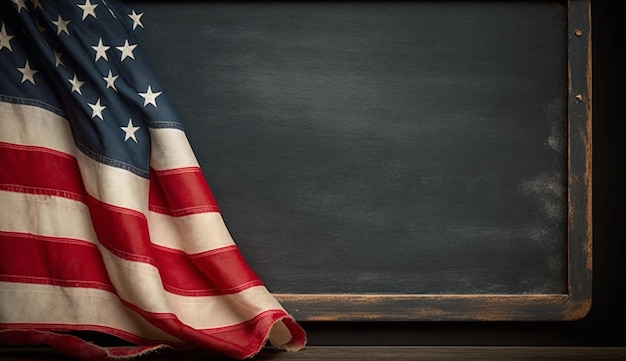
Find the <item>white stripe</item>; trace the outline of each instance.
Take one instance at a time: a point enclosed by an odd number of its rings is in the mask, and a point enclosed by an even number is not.
[[[262,313],[269,310],[278,310],[285,311],[275,298],[270,294],[264,286],[256,286],[234,294],[219,296],[197,297],[188,297],[167,293],[168,300],[177,310],[176,314],[180,315],[180,319],[192,327],[203,330],[211,328],[216,328],[233,325],[250,320]]]
[[[154,327],[135,312],[122,304],[115,294],[97,289],[64,287],[49,285],[15,283],[9,282],[0,282],[0,304],[4,305],[0,310],[0,323],[64,324],[69,325],[95,325],[120,330],[149,339],[167,341],[180,342],[180,340]]]
[[[77,158],[81,174],[86,191],[92,196],[101,201],[108,204],[137,211],[147,215],[148,208],[149,180],[122,169],[106,165],[96,161],[79,152]]]
[[[30,233],[53,237],[69,238],[84,241],[95,244],[96,236],[92,225],[87,206],[81,202],[61,197],[27,194],[16,192],[0,191],[0,230],[12,232]]]
[[[65,119],[49,111],[33,106],[15,104],[0,102],[0,141],[24,145],[39,146],[53,149],[76,157],[87,192],[96,198],[106,203],[121,207],[132,209],[147,214],[149,180],[142,178],[122,169],[102,164],[86,156],[75,147],[69,125]]]
[[[97,238],[94,231],[87,206],[81,202],[61,197],[20,193],[21,192],[0,191],[0,230],[12,232],[31,233],[47,236],[81,240],[97,245]],[[173,217],[149,211],[148,215],[149,229],[152,243],[161,246],[191,254],[204,252],[235,244],[223,221],[222,216],[215,212],[204,213],[180,217]]]
[[[164,290],[159,274],[159,270],[150,264],[122,259],[109,252],[106,248],[100,247],[111,281],[121,299],[136,305],[146,311],[156,313],[173,313],[185,324],[198,329],[216,328],[235,325],[251,319],[266,310],[285,310],[264,286],[255,286],[234,294],[226,295],[196,297],[176,295]]]
[[[34,106],[0,102],[0,141],[17,144],[44,147],[56,150],[73,156],[77,158],[86,189],[89,194],[102,201],[109,204],[134,210],[147,214],[149,181],[123,169],[102,164],[86,156],[75,147],[69,124],[66,119],[50,111]],[[152,139],[151,160],[153,168],[161,170],[179,167],[198,166],[197,161],[192,151],[184,132],[176,129],[151,129],[150,133]]]
[[[149,312],[177,314],[182,322],[196,328],[205,329],[240,324],[267,310],[284,310],[264,286],[253,287],[232,295],[222,296],[190,297],[171,294],[163,289],[158,270],[153,265],[121,259],[99,246],[112,281],[122,298]],[[77,157],[84,183],[89,194],[106,203],[147,214],[149,181],[126,171],[97,162],[77,151],[72,142],[67,122],[56,114],[34,107],[0,102],[0,139],[7,142],[51,148]],[[19,232],[39,232],[44,235],[77,239],[97,244],[85,205],[78,202],[58,197],[27,195],[11,192],[2,192],[3,205],[0,210],[2,229]],[[69,290],[55,286],[9,284],[15,288],[4,285],[0,288],[2,304],[26,305],[36,298],[32,307],[38,308],[38,313],[29,313],[33,310],[26,307],[28,315],[6,311],[11,308],[2,308],[2,320],[26,320],[34,316],[32,321],[65,323],[73,319],[91,318],[91,323],[106,322],[98,317],[108,318],[123,311],[108,292],[89,289],[72,289],[71,293],[86,297],[79,302],[72,298],[62,299]],[[219,213],[181,217],[177,222],[170,218],[164,228],[158,227],[151,233],[159,244],[195,253],[233,244]],[[152,158],[156,169],[198,166],[183,131],[169,129],[153,130],[156,148]],[[190,229],[187,233],[176,236],[181,228]],[[161,215],[150,214],[150,218],[166,219]],[[45,287],[57,287],[52,293]],[[14,292],[16,287],[23,287],[21,292]],[[184,244],[180,243],[182,238],[187,238]],[[4,315],[8,312],[17,316]]]
[[[68,121],[55,113],[35,106],[0,102],[0,141],[26,145],[40,146],[49,148],[73,155],[79,153],[75,146]],[[195,167],[199,166],[196,158],[185,134],[182,130],[167,128],[150,128],[151,144],[151,156],[150,163],[153,168],[159,170],[187,167]]]
[[[24,145],[39,146],[54,149],[58,151],[72,155],[77,153],[69,125],[66,119],[52,112],[33,106],[0,102],[0,141]]]
[[[220,213],[216,212],[202,213],[179,217],[173,217],[164,214],[153,212],[148,212],[148,219],[149,231],[151,235],[152,242],[157,245],[173,249],[180,250],[188,254],[193,254],[208,251],[235,244],[226,226]]]
[[[111,280],[121,298],[149,312],[176,314],[183,323],[195,328],[206,329],[233,325],[249,320],[265,310],[284,309],[264,286],[256,286],[231,295],[194,297],[173,294],[163,289],[159,270],[150,264],[122,259],[113,254],[105,248],[98,245]],[[79,202],[57,197],[33,195],[1,191],[0,196],[3,205],[0,209],[0,229],[7,231],[33,233],[50,236],[77,239],[97,244],[85,205]],[[226,233],[222,241],[230,244],[229,237]],[[198,251],[203,249],[201,244],[192,245]],[[199,219],[184,218],[193,224]],[[219,219],[213,217],[213,221],[219,223]],[[155,235],[157,239],[161,240],[159,236]]]
[[[151,148],[150,161],[151,167],[157,170],[162,170],[187,167],[197,167],[199,166],[196,158],[184,132],[178,129],[164,128],[150,128]]]

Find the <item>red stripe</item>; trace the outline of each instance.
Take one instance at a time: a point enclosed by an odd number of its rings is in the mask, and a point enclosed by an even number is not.
[[[200,270],[195,267],[187,255],[183,252],[171,250],[155,245],[154,250],[155,256],[159,269],[164,270],[173,270],[184,269],[184,272],[161,272],[164,289],[172,293],[187,296],[208,296],[221,294],[219,287],[214,284],[212,279],[205,277]]]
[[[291,344],[304,344],[306,336],[304,332],[296,323],[285,317],[285,312],[278,310],[270,310],[261,313],[251,320],[228,327],[206,330],[196,330],[181,323],[174,315],[149,313],[138,309],[133,305],[128,305],[156,326],[168,333],[177,335],[181,339],[188,342],[192,345],[203,345],[203,348],[216,350],[225,355],[234,359],[246,359],[257,353],[264,344],[267,334],[274,323],[282,319],[287,327],[291,330],[292,336]],[[184,345],[169,341],[152,340],[131,334],[125,331],[94,325],[31,324],[0,324],[5,330],[1,332],[0,344],[8,345],[43,344],[60,349],[66,353],[84,359],[102,360],[112,356],[94,344],[83,341],[72,335],[53,333],[49,331],[90,330],[104,332],[122,338],[140,345],[168,344],[184,350]],[[122,346],[128,352],[122,356],[128,357],[139,354],[144,351],[146,346]],[[60,339],[51,340],[47,337],[54,337]],[[124,350],[116,350],[117,354]]]
[[[200,296],[218,293],[222,294],[235,293],[251,287],[264,285],[247,264],[236,246],[221,247],[218,252],[208,252],[192,256],[163,247],[154,246],[156,258],[160,269],[168,269],[186,267],[190,271],[185,273],[169,272],[162,274],[165,285],[176,285],[182,289],[169,291],[190,296]],[[191,292],[188,290],[201,290],[210,283],[211,287],[201,292]]]
[[[292,319],[288,318],[282,310],[268,310],[260,313],[252,319],[238,324],[229,326],[202,330],[194,329],[181,323],[174,314],[153,313],[147,312],[138,308],[134,305],[122,301],[125,305],[134,310],[145,319],[168,334],[176,334],[179,339],[192,343],[196,342],[216,346],[226,346],[226,355],[239,359],[245,359],[256,353],[263,344],[258,340],[264,340],[269,330],[275,322],[282,320],[292,334],[291,344],[303,344],[306,337],[305,333]],[[113,335],[140,345],[147,345],[161,343],[184,348],[183,344],[166,340],[155,340],[130,333],[126,331],[99,325],[74,324],[18,323],[0,323],[1,327],[6,329],[0,339],[0,344],[11,345],[10,337],[5,337],[7,332],[18,332],[30,340],[28,332],[63,331],[90,330],[103,332]]]
[[[0,169],[0,190],[4,190],[34,194],[42,194],[63,197],[84,202],[86,192],[82,182],[76,159],[67,154],[47,148],[42,147],[18,145],[0,142],[0,158],[2,162]]]
[[[297,344],[303,344],[305,340],[305,332],[296,324],[288,320],[284,311],[280,310],[268,310],[260,313],[252,319],[235,325],[224,327],[202,330],[195,329],[179,321],[175,314],[151,313],[138,308],[134,305],[123,302],[130,308],[134,310],[155,326],[168,333],[175,335],[180,339],[191,344],[198,344],[216,350],[229,357],[237,359],[246,359],[257,353],[264,344],[259,340],[265,340],[273,324],[279,320],[284,319],[286,325],[292,333],[292,339],[290,343]]]
[[[26,333],[35,331],[35,329],[39,332],[52,332],[91,331],[95,331],[104,333],[115,336],[121,339],[132,342],[139,345],[148,345],[157,343],[183,346],[183,344],[167,340],[153,339],[134,334],[127,331],[106,326],[91,324],[72,324],[50,323],[0,323],[1,328],[6,330],[0,331],[3,337],[0,337],[0,344],[7,340],[4,336],[7,332],[21,332]],[[3,343],[8,345],[10,343]]]
[[[27,233],[7,232],[0,231],[0,279],[5,281],[41,284],[49,284],[70,287],[78,287],[95,288],[115,292],[108,276],[100,254],[95,245],[86,242],[68,239],[40,236]],[[238,250],[232,247],[222,252],[191,258],[185,254],[162,247],[154,246],[155,262],[161,270],[169,270],[161,273],[164,288],[172,293],[187,296],[206,296],[232,293],[263,284],[245,263]]]
[[[19,323],[17,324],[0,324],[4,328],[0,332],[0,345],[14,346],[31,345],[46,345],[61,351],[65,354],[83,360],[95,360],[93,361],[112,359],[128,359],[140,356],[149,351],[157,350],[167,344],[185,349],[184,345],[170,342],[149,339],[135,335],[125,331],[98,325],[70,324],[42,324]],[[142,346],[101,346],[73,335],[64,333],[57,333],[60,331],[96,331],[115,336]]]
[[[160,273],[165,289],[173,293],[192,296],[226,294],[233,293],[262,284],[256,275],[249,267],[236,247],[226,247],[213,251],[190,256],[181,251],[155,245],[151,242],[146,217],[138,212],[106,204],[90,196],[88,202],[93,221],[94,228],[101,244],[117,256],[128,260],[148,263],[162,270],[168,270]]]
[[[0,279],[11,282],[17,282],[55,285],[69,287],[81,287],[101,289],[106,291],[115,292],[107,274],[99,252],[95,245],[86,242],[61,238],[46,237],[26,233],[6,232],[0,231]]]
[[[0,159],[4,159],[0,170],[0,189],[39,194],[55,195],[88,202],[93,223],[100,242],[116,255],[127,260],[145,262],[156,266],[160,263],[176,268],[176,272],[163,272],[164,284],[169,291],[180,294],[203,295],[232,293],[261,283],[245,264],[237,252],[230,252],[233,259],[224,261],[229,267],[236,266],[228,271],[238,270],[230,275],[220,271],[220,265],[210,266],[211,259],[189,261],[184,255],[163,249],[157,249],[151,244],[146,218],[142,213],[106,204],[92,197],[88,197],[80,180],[80,175],[76,160],[70,156],[60,152],[40,147],[25,146],[0,143]],[[202,173],[192,172],[158,172],[169,181],[180,179],[189,184],[190,177],[200,184],[207,183],[196,178]],[[208,281],[215,274],[222,274],[221,278],[215,278],[215,283]],[[211,193],[206,186],[205,198]],[[174,196],[174,199],[185,200],[185,197]],[[8,256],[21,254],[2,252]],[[190,209],[189,203],[186,209]],[[182,193],[178,190],[176,194]]]
[[[224,247],[214,250],[192,255],[191,258],[196,266],[205,274],[210,276],[221,290],[231,292],[237,292],[254,286],[263,285],[263,283],[251,269],[236,246],[233,245]]]
[[[188,167],[170,170],[158,171],[151,168],[150,185],[150,209],[156,212],[162,213],[174,216],[180,216],[208,212],[219,212],[219,209],[212,193],[199,167]]]
[[[107,204],[89,195],[87,202],[89,207],[93,225],[99,242],[110,251],[119,257],[132,261],[145,262],[156,266],[149,234],[147,221],[144,215],[140,212]]]

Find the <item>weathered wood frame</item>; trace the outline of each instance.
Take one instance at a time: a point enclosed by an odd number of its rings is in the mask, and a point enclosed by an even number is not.
[[[591,5],[589,0],[569,0],[567,4],[568,22],[568,216],[568,257],[567,292],[562,294],[521,294],[517,295],[481,294],[430,295],[426,294],[275,294],[279,301],[300,321],[503,321],[543,321],[576,320],[585,316],[591,308],[592,268],[592,156],[591,139],[592,132],[591,105]]]

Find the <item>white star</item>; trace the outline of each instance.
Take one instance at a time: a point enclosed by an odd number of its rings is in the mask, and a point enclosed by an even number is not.
[[[41,4],[40,0],[32,0],[34,10],[38,8],[43,9],[42,5]]]
[[[0,31],[0,50],[6,47],[9,51],[13,51],[10,43],[11,39],[15,36],[9,35],[6,31],[5,25],[6,24],[2,23]]]
[[[97,46],[92,46],[92,47],[96,52],[95,61],[97,62],[100,58],[104,58],[108,62],[108,58],[106,52],[110,47],[108,46],[104,46],[102,42],[102,39],[100,38]]]
[[[72,86],[71,92],[73,92],[75,91],[81,95],[82,95],[82,92],[80,88],[84,85],[85,81],[82,81],[78,80],[77,76],[75,73],[73,79],[68,79],[69,82]]]
[[[55,67],[62,66],[66,67],[61,58],[62,54],[62,53],[55,51],[54,50],[55,63]]]
[[[158,97],[163,92],[159,92],[153,93],[150,85],[148,88],[146,92],[144,93],[137,93],[144,98],[144,105],[142,106],[146,107],[148,104],[152,104],[155,107],[157,107],[156,101],[156,97]]]
[[[86,0],[85,4],[81,5],[82,4],[77,4],[77,6],[81,8],[83,10],[82,19],[80,20],[84,20],[88,17],[86,16],[91,16],[94,18],[96,18],[95,12],[95,8],[99,5],[98,4],[92,5],[90,2],[90,0]]]
[[[17,8],[17,12],[20,13],[21,9],[23,8],[27,10],[28,10],[25,3],[25,0],[12,0],[13,3],[16,4]]]
[[[141,21],[141,17],[145,14],[141,13],[137,14],[134,9],[133,9],[131,14],[127,15],[133,20],[133,30],[135,30],[137,26],[144,27]]]
[[[61,32],[65,32],[68,36],[69,34],[69,32],[67,26],[71,21],[72,20],[66,20],[62,19],[61,15],[58,15],[57,21],[52,21],[57,27],[57,35],[60,35]]]
[[[98,117],[102,120],[104,120],[102,115],[102,111],[107,107],[100,104],[100,98],[98,98],[97,102],[94,104],[92,104],[88,103],[89,107],[91,107],[92,111],[92,118]]]
[[[134,143],[138,143],[138,142],[136,138],[135,133],[141,127],[135,127],[132,123],[132,119],[129,119],[128,125],[125,127],[120,127],[125,133],[125,137],[124,141],[126,142],[126,141],[131,138],[136,142]]]
[[[102,78],[106,81],[106,88],[113,88],[117,93],[117,90],[115,86],[115,82],[119,76],[118,75],[114,76],[112,74],[111,70],[109,70],[108,75],[105,77]]]
[[[136,43],[135,45],[129,45],[128,40],[125,40],[125,41],[124,45],[120,47],[116,47],[121,53],[121,61],[122,61],[127,57],[131,57],[129,58],[135,59],[133,52],[133,50],[137,47]]]
[[[31,69],[28,60],[27,60],[25,65],[24,68],[18,68],[19,71],[23,74],[21,82],[22,83],[26,82],[24,81],[29,81],[33,84],[35,84],[34,75],[39,71],[37,70]]]

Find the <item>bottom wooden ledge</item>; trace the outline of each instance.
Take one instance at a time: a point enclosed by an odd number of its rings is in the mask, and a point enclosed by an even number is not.
[[[388,360],[409,360],[413,361],[432,360],[501,360],[514,361],[519,360],[540,361],[544,360],[583,361],[626,361],[626,347],[577,347],[513,346],[509,347],[497,346],[322,346],[309,346],[298,352],[289,352],[265,349],[249,360],[254,361],[286,360],[305,361],[324,361],[328,360],[347,361]],[[0,348],[0,360],[12,361],[74,360],[54,350],[43,348]],[[132,359],[135,361],[180,361],[213,360],[220,361],[233,360],[228,358],[218,357],[211,353],[198,351],[187,352],[166,351]]]

